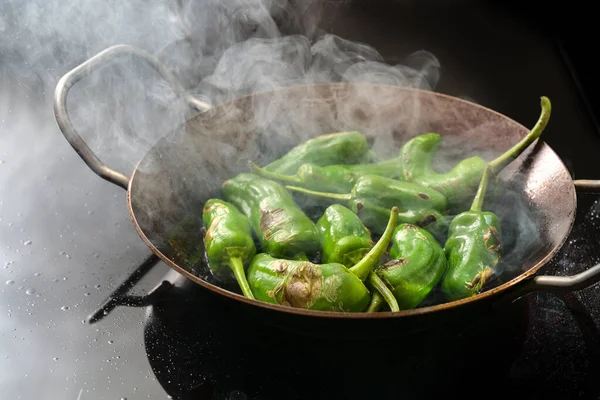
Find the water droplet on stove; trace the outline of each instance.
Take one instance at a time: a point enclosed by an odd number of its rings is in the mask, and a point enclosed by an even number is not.
[[[54,357],[53,359],[54,361],[58,361],[58,357]]]
[[[127,398],[123,397],[119,400],[127,400]]]
[[[92,294],[88,292],[87,292],[83,295],[85,296],[89,296]]]
[[[237,390],[235,390],[231,392],[229,396],[229,400],[246,400],[247,398],[247,397],[244,392]]]
[[[100,286],[102,285],[99,284],[95,285],[96,290],[97,289],[100,289],[102,287]]]
[[[112,344],[115,342],[113,340],[109,340],[108,343],[108,344]]]
[[[40,276],[41,276],[41,272],[37,272],[33,275],[37,277]]]
[[[66,311],[70,309],[69,308],[68,306],[65,306],[61,307],[61,309],[62,311]]]
[[[30,240],[28,240],[23,243],[26,247],[27,246],[32,244],[32,241]]]
[[[68,279],[66,276],[62,278],[63,281],[67,281]]]
[[[30,288],[26,290],[26,294],[28,295],[32,295],[36,293],[36,289],[34,288]]]
[[[5,282],[7,285],[11,285],[15,283],[13,280],[8,280]]]

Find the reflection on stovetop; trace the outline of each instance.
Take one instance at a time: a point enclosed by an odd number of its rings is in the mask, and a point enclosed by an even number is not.
[[[478,398],[484,392],[487,398],[520,395],[535,399],[564,398],[598,398],[600,394],[600,334],[597,323],[600,307],[600,291],[597,286],[575,293],[535,293],[473,323],[461,321],[416,335],[399,332],[392,338],[381,340],[358,340],[342,337],[333,339],[311,337],[281,329],[251,315],[242,314],[228,302],[172,271],[150,295],[145,297],[118,296],[114,302],[135,306],[147,306],[144,342],[151,368],[166,392],[175,399],[254,399],[373,398],[379,399],[432,397],[447,394],[449,390],[460,390],[462,398]],[[576,224],[565,246],[542,271],[546,274],[572,275],[598,262],[596,246],[600,237],[600,205],[590,197],[582,196]]]

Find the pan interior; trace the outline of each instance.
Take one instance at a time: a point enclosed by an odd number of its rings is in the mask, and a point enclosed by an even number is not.
[[[421,133],[436,132],[443,136],[437,159],[443,161],[436,168],[447,169],[459,160],[471,156],[479,156],[491,160],[517,142],[528,133],[528,128],[489,109],[455,98],[431,92],[392,86],[353,83],[300,86],[252,95],[215,107],[208,112],[196,116],[161,139],[140,162],[132,179],[129,195],[130,211],[143,239],[169,261],[169,265],[197,282],[216,290],[212,285],[239,293],[236,285],[219,282],[210,273],[203,255],[203,237],[201,215],[204,201],[212,197],[221,197],[220,187],[223,182],[241,172],[249,172],[248,160],[264,166],[297,144],[322,133],[357,130],[366,135],[373,150],[383,159],[396,156],[402,144]],[[505,254],[500,267],[501,273],[488,284],[487,290],[537,269],[560,247],[568,235],[574,219],[576,203],[574,187],[570,175],[561,161],[548,145],[541,142],[531,146],[499,175],[504,190],[495,198],[485,203],[484,208],[496,212],[504,222],[502,236]],[[435,291],[420,308],[441,301]],[[180,242],[169,241],[169,236],[177,226]],[[317,219],[321,210],[307,207],[309,215]],[[181,251],[181,237],[188,249],[197,248],[198,254],[191,250]]]

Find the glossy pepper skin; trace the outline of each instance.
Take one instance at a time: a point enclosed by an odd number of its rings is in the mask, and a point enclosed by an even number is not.
[[[389,253],[391,260],[374,271],[392,290],[397,301],[400,309],[412,309],[417,307],[439,283],[447,269],[447,263],[446,256],[442,247],[430,233],[423,229],[411,224],[402,224],[397,227],[392,238],[392,246]]]
[[[471,201],[487,162],[479,157],[470,157],[459,162],[449,171],[445,173],[438,173],[432,167],[433,160],[441,141],[441,136],[436,133],[428,133],[416,137],[410,140],[402,147],[403,169],[404,180],[417,183],[437,190],[448,198],[449,208],[453,210],[464,206],[465,202]]]
[[[410,223],[424,228],[437,235],[442,235],[447,226],[445,214],[447,207],[447,201],[444,195],[433,189],[413,183],[400,181],[388,178],[377,176],[366,175],[359,178],[350,193],[340,194],[312,191],[294,186],[285,186],[290,190],[308,195],[345,201],[351,210],[357,214],[365,226],[376,234],[381,234],[385,227],[388,211],[391,207],[398,206],[399,210],[398,219],[400,223]]]
[[[392,210],[389,215],[389,223],[384,233],[379,240],[367,254],[356,264],[351,269],[337,263],[315,264],[307,261],[299,261],[278,259],[265,254],[259,254],[255,256],[248,270],[248,280],[255,298],[268,303],[313,310],[326,311],[361,312],[367,308],[370,302],[371,294],[364,282],[378,263],[388,246],[397,222],[397,210]]]
[[[203,222],[206,230],[204,243],[210,269],[219,279],[229,279],[233,273],[245,297],[254,298],[248,284],[245,275],[244,267],[249,265],[256,253],[256,249],[252,234],[252,229],[248,220],[240,211],[231,204],[219,199],[208,199],[203,209]]]
[[[270,172],[287,175],[291,175],[296,173],[301,165],[308,163],[318,166],[334,164],[355,164],[363,161],[369,154],[369,147],[366,138],[362,133],[355,131],[343,132],[321,135],[306,141],[296,146],[280,158],[264,166],[265,170]]]
[[[398,178],[402,176],[402,159],[400,156],[391,159],[373,163],[338,165],[327,165],[322,167],[312,164],[302,164],[294,175],[287,175],[270,172],[253,164],[251,166],[253,172],[266,178],[280,182],[312,190],[339,193],[346,193],[350,191],[360,176],[367,175],[373,175],[382,176],[390,178]]]
[[[253,174],[243,173],[224,182],[222,186],[222,191],[226,199],[240,210],[249,220],[254,232],[258,238],[262,251],[274,257],[287,258],[313,258],[320,250],[320,236],[313,221],[301,210],[284,187],[276,182],[262,178]]]
[[[356,214],[346,207],[340,204],[333,204],[327,208],[317,222],[316,226],[320,233],[322,249],[322,261],[325,263],[338,263],[350,267],[355,264],[367,254],[373,246],[370,232],[363,224]]]
[[[482,211],[481,208],[490,172],[489,166],[484,171],[479,188],[471,209],[456,216],[452,221],[449,228],[448,238],[444,247],[448,262],[448,269],[442,280],[441,287],[444,294],[450,301],[470,297],[477,294],[493,274],[502,255],[501,230],[501,224],[499,219],[494,213],[487,211]]]
[[[405,143],[401,150],[401,154],[403,166],[403,179],[410,182],[433,188],[446,196],[450,212],[457,213],[465,210],[477,190],[482,174],[488,163],[480,157],[471,157],[458,162],[449,172],[439,173],[433,169],[432,165],[434,157],[441,142],[441,136],[435,132],[417,136]],[[489,163],[493,177],[517,157],[542,134],[549,120],[551,112],[551,104],[549,98],[541,96],[541,114],[536,124],[524,138],[507,151]]]

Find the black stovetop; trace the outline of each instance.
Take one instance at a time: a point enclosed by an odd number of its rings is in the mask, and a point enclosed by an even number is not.
[[[597,286],[560,297],[549,293],[536,293],[516,303],[503,314],[457,330],[434,332],[414,340],[370,343],[307,338],[234,313],[225,302],[174,275],[163,263],[154,267],[132,292],[143,296],[166,277],[176,283],[151,299],[151,307],[117,307],[92,325],[86,319],[149,254],[128,220],[124,192],[92,174],[65,141],[54,123],[50,94],[61,75],[100,49],[119,42],[146,43],[121,24],[119,30],[96,15],[100,40],[85,54],[63,50],[64,59],[55,59],[54,69],[41,75],[26,73],[32,62],[45,62],[43,43],[30,40],[27,55],[1,67],[4,86],[1,114],[0,181],[0,266],[0,316],[2,396],[13,399],[162,399],[166,398],[201,399],[425,398],[459,392],[462,397],[599,398],[600,394],[600,291]],[[358,3],[325,15],[323,26],[330,32],[375,46],[391,64],[400,63],[405,55],[422,48],[438,56],[442,69],[437,91],[468,98],[503,113],[527,126],[537,119],[540,94],[552,98],[553,115],[544,140],[559,154],[576,179],[600,177],[595,155],[600,149],[600,135],[593,120],[595,101],[589,89],[597,84],[580,46],[581,36],[515,16],[513,7],[439,5],[437,1],[418,7],[409,2]],[[599,195],[579,194],[576,226],[561,252],[540,272],[544,274],[572,275],[600,262]],[[138,15],[127,8],[121,15],[123,21]],[[83,32],[86,18],[74,24]]]

